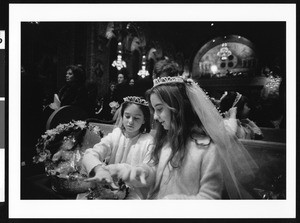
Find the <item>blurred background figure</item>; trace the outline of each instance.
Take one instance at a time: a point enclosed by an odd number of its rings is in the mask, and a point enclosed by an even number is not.
[[[83,110],[89,114],[91,113],[89,103],[88,91],[85,84],[86,79],[84,70],[81,65],[69,65],[66,69],[66,74],[65,78],[66,82],[64,86],[59,90],[58,94],[54,94],[54,98],[52,103],[44,108],[44,118],[46,124],[47,120],[52,113],[54,111],[66,105],[72,105],[77,107]]]
[[[286,97],[285,78],[282,78],[281,73],[281,68],[277,65],[271,68],[266,73],[267,78],[263,87],[261,91],[261,96],[260,105],[255,113],[255,117],[257,120],[260,126],[271,128],[279,128],[286,129],[285,123]]]
[[[135,79],[133,78],[132,77],[129,81],[128,92],[128,96],[138,96],[137,94],[137,90],[135,82]]]
[[[225,120],[226,125],[231,133],[235,134],[238,138],[245,139],[262,139],[263,135],[260,129],[254,122],[249,119],[249,117],[251,110],[248,98],[237,92],[232,91],[228,92],[226,91],[220,99],[219,104],[219,109]]]
[[[156,77],[172,76],[176,76],[180,75],[180,71],[179,66],[176,62],[173,61],[168,59],[163,59],[165,60],[161,60],[156,63],[153,70],[153,79],[158,78]]]
[[[123,97],[124,99],[127,95],[128,97],[128,81],[127,83],[128,78],[127,71],[126,69],[122,69],[118,75],[117,78],[117,83],[115,91],[116,102],[120,103],[119,104],[119,105],[123,103]]]
[[[100,108],[96,114],[96,118],[100,120],[109,121],[111,121],[113,117],[114,113],[112,112],[112,108],[110,107],[110,103],[115,102],[117,101],[115,93],[116,87],[117,84],[115,82],[111,82],[109,87],[108,91],[103,98],[102,97],[100,104],[101,102]]]
[[[85,110],[87,106],[88,93],[85,85],[85,81],[86,79],[84,71],[81,65],[71,65],[67,67],[66,76],[66,82],[65,86],[62,87],[59,92],[58,95],[60,102],[60,106],[69,105],[73,105],[81,108]]]

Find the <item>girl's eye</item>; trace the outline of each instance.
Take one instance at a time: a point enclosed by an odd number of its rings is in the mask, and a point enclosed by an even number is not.
[[[160,113],[162,112],[163,108],[157,108],[156,111]]]

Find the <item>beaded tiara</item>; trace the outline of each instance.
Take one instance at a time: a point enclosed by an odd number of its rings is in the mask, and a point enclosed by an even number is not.
[[[172,77],[168,76],[166,77],[159,77],[153,80],[153,82],[154,86],[155,86],[168,83],[183,83],[184,81],[184,79],[182,77],[178,76]]]
[[[144,99],[140,97],[134,96],[128,96],[124,98],[123,97],[124,102],[129,102],[142,105],[147,106],[150,104]]]

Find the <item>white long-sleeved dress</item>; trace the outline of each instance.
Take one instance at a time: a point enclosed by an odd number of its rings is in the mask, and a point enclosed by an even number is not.
[[[195,140],[190,140],[187,145],[187,152],[182,165],[180,168],[173,168],[167,161],[171,153],[171,149],[168,144],[163,147],[160,155],[158,164],[154,168],[144,163],[142,166],[148,174],[147,181],[155,179],[153,190],[155,192],[149,199],[220,199],[222,194],[223,184],[223,180],[221,168],[215,144],[211,142],[207,146],[201,145],[201,139],[199,139],[197,144]],[[202,140],[207,142],[207,138]],[[151,181],[146,183],[151,184]]]
[[[89,174],[93,169],[94,167],[105,162],[109,164],[123,164],[125,169],[127,165],[137,166],[148,162],[150,158],[150,154],[153,147],[153,137],[148,133],[142,134],[142,133],[132,138],[127,138],[122,132],[120,128],[115,128],[113,131],[103,138],[93,148],[87,149],[83,157],[82,162],[83,166]],[[147,188],[134,188],[136,194],[142,199],[147,196]]]

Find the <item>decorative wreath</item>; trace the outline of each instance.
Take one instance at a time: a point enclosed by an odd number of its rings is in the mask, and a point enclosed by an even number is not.
[[[85,180],[88,176],[81,164],[82,157],[86,149],[82,147],[85,135],[86,135],[87,131],[92,131],[92,133],[98,135],[100,140],[104,135],[103,131],[97,126],[91,126],[85,121],[74,121],[64,124],[59,124],[56,128],[46,131],[45,134],[40,137],[36,146],[37,155],[33,157],[33,163],[44,163],[46,174],[50,177],[52,189],[57,192],[64,194],[79,194],[83,193],[85,195],[85,199],[125,199],[129,192],[129,188],[122,180],[118,180],[116,184],[119,188],[113,188],[109,185],[105,183],[100,183],[86,182]]]
[[[36,146],[37,155],[33,157],[33,163],[44,163],[47,176],[50,176],[53,189],[59,192],[66,193],[80,193],[88,190],[92,185],[89,183],[84,181],[87,177],[87,176],[81,165],[81,161],[86,148],[82,148],[84,137],[88,130],[99,136],[99,140],[105,135],[98,126],[91,126],[85,121],[73,121],[65,124],[59,124],[56,128],[46,131],[45,134],[40,137]]]

